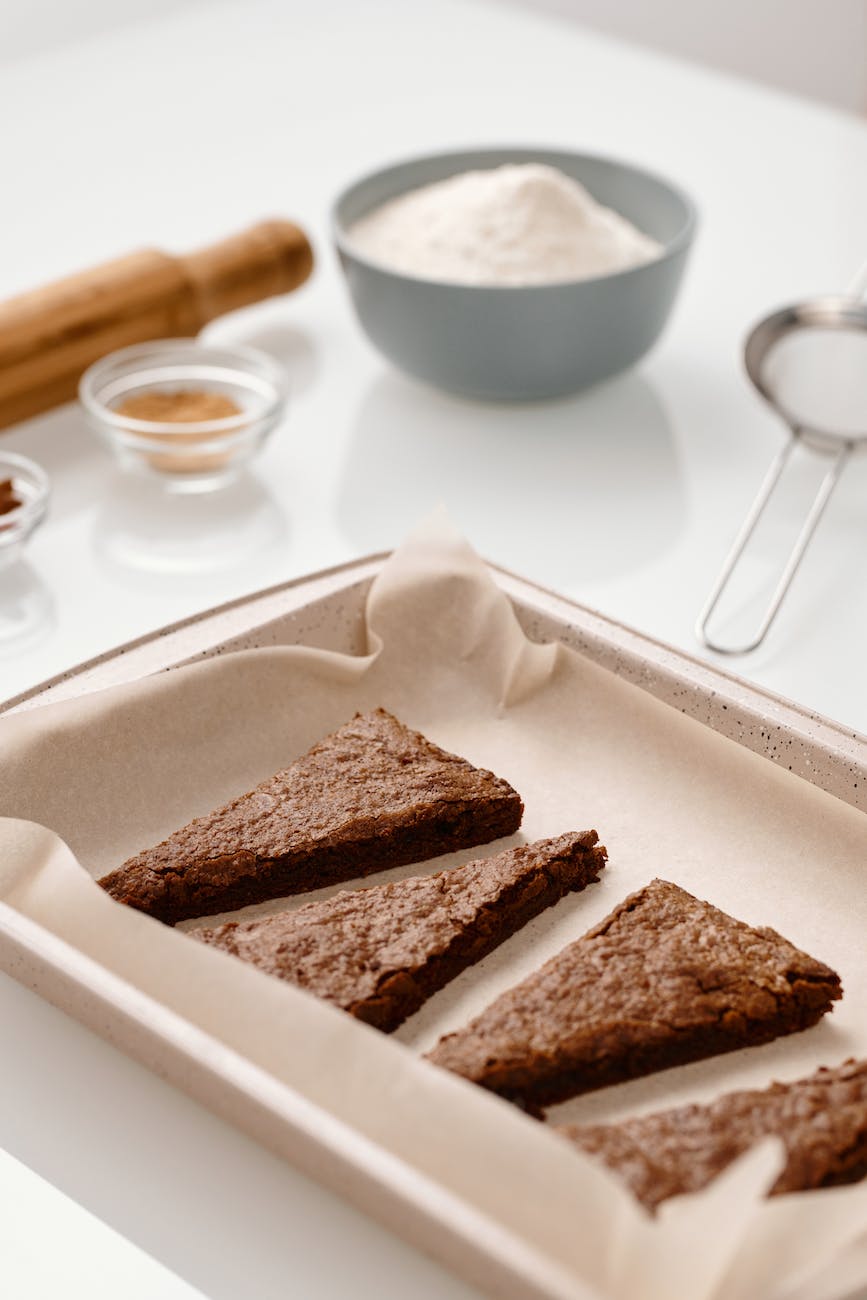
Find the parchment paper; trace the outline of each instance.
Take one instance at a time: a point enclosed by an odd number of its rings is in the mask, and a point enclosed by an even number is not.
[[[841,973],[846,995],[822,1024],[802,1034],[602,1091],[555,1108],[550,1118],[595,1121],[716,1096],[724,1090],[789,1079],[867,1052],[867,823],[863,815],[559,646],[536,646],[525,638],[506,599],[467,544],[439,516],[421,527],[392,557],[373,586],[367,608],[368,655],[352,657],[303,648],[249,650],[0,722],[0,813],[13,820],[0,821],[0,897],[461,1197],[534,1250],[551,1294],[628,1300],[808,1300],[839,1300],[867,1281],[867,1184],[763,1201],[780,1163],[779,1143],[763,1142],[700,1195],[676,1199],[651,1221],[613,1176],[518,1110],[419,1059],[418,1054],[599,919],[629,892],[659,874],[751,923],[769,924]],[[519,840],[594,826],[610,851],[601,883],[562,902],[436,996],[391,1039],[295,989],[110,900],[90,879],[283,766],[357,711],[382,704],[438,743],[505,777],[521,792],[527,808]],[[368,878],[365,886],[497,851],[500,844]],[[244,912],[296,906],[331,890]]]

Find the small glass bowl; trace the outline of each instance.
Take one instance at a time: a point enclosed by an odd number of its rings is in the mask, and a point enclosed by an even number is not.
[[[0,451],[0,483],[11,479],[14,494],[21,503],[0,516],[0,565],[4,565],[15,556],[44,518],[47,510],[50,491],[49,477],[38,464],[27,458],[13,453]]]
[[[218,346],[187,339],[168,339],[136,345],[112,353],[87,369],[79,384],[79,397],[90,425],[112,448],[123,463],[159,476],[179,490],[196,491],[214,488],[231,479],[240,466],[252,457],[284,415],[288,397],[288,381],[284,369],[267,354],[246,346]],[[192,391],[224,396],[238,405],[240,413],[196,422],[141,419],[121,414],[118,409],[127,399],[151,393],[166,394]]]

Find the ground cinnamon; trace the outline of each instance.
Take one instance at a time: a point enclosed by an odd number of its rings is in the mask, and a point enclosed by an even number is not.
[[[242,408],[227,394],[205,389],[184,389],[173,391],[147,391],[129,396],[114,410],[117,415],[160,425],[210,422],[242,415]],[[232,452],[228,449],[197,454],[192,450],[187,454],[179,454],[175,451],[163,453],[149,453],[146,458],[151,467],[166,473],[188,474],[219,469],[230,460]],[[199,431],[169,431],[157,428],[147,435],[150,439],[191,448],[205,442],[212,444],[216,438],[233,434],[237,430],[235,426],[228,430],[204,433]]]
[[[201,422],[232,417],[241,413],[241,409],[232,398],[222,393],[201,389],[188,389],[169,392],[159,391],[146,391],[131,396],[115,409],[115,414],[128,418],[161,423],[174,423]]]
[[[9,513],[23,504],[22,500],[15,491],[13,481],[10,477],[10,479],[0,480],[0,516],[4,515]]]

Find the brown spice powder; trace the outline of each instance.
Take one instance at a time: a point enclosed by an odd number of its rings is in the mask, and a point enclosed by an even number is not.
[[[0,480],[0,516],[4,515],[9,513],[24,503],[15,491],[13,481],[10,477],[10,479]]]
[[[241,409],[233,399],[222,393],[201,389],[190,389],[171,392],[149,391],[132,395],[115,409],[115,413],[127,418],[164,423],[202,422],[230,417],[241,414]]]
[[[115,413],[123,417],[161,424],[197,423],[228,418],[242,414],[242,408],[230,397],[223,393],[201,389],[187,389],[170,392],[150,391],[131,395],[115,408]],[[150,438],[172,444],[173,448],[180,445],[190,447],[189,454],[165,453],[148,453],[146,459],[152,467],[163,472],[178,474],[196,473],[221,468],[230,460],[231,451],[196,453],[192,448],[203,442],[212,443],[221,433],[167,432],[155,429]],[[234,429],[225,432],[235,433]]]

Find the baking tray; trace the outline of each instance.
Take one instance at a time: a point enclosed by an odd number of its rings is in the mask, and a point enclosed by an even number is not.
[[[510,598],[524,632],[539,643],[558,640],[669,705],[863,811],[867,811],[867,736],[726,672],[498,566],[488,565],[491,575]],[[93,658],[1,703],[0,715],[74,697],[219,654],[267,645],[309,645],[355,654],[363,648],[363,612],[367,591],[389,554],[381,552],[272,587],[180,621]]]
[[[441,1259],[490,1294],[547,1298],[564,1295],[533,1251],[445,1189],[405,1165],[241,1056],[7,905],[0,903],[0,968],[196,1098],[364,1210],[375,1206],[376,1218],[404,1238]],[[502,570],[490,568],[494,580],[509,597],[524,631],[535,641],[560,641],[663,701],[858,808],[867,804],[867,739]],[[93,660],[5,703],[0,712],[21,711],[231,651],[262,646],[300,644],[353,653],[363,649],[365,596],[385,557],[374,556],[258,593],[174,625]],[[572,1281],[567,1294],[578,1297],[589,1293]]]

